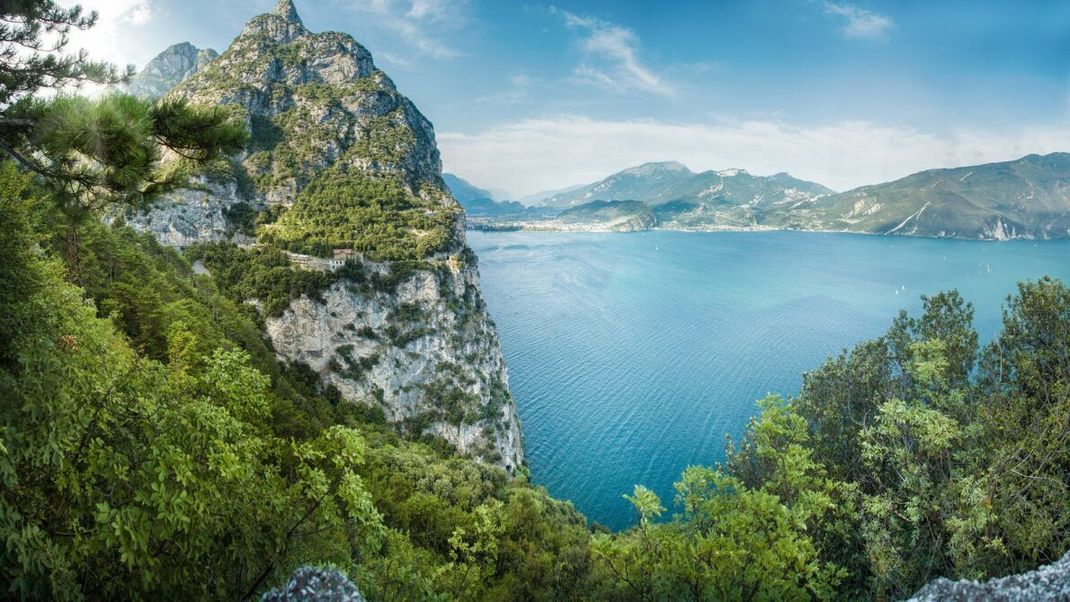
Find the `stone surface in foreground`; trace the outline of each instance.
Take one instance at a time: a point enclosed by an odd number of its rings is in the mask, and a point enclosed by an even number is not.
[[[982,583],[974,581],[953,581],[943,578],[933,581],[917,592],[910,602],[955,601],[989,600],[996,601],[1070,601],[1070,551],[1058,561],[1029,572],[993,579]]]
[[[285,587],[271,590],[265,593],[261,598],[262,602],[282,602],[305,601],[338,602],[364,602],[365,600],[356,586],[347,579],[345,575],[334,569],[325,569],[310,567],[300,567],[293,575]]]

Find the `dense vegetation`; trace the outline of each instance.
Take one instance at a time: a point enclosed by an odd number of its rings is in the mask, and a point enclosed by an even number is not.
[[[177,123],[203,123],[195,138],[184,139],[192,162],[213,160],[242,138],[213,112],[177,106],[172,117],[111,96],[77,105],[88,110],[47,142],[34,120],[20,116],[15,136],[0,136],[0,244],[0,512],[0,580],[6,596],[39,599],[124,598],[247,599],[280,582],[300,564],[333,564],[349,575],[372,600],[746,599],[889,598],[904,596],[935,576],[982,577],[1026,569],[1062,555],[1070,536],[1070,289],[1048,279],[1023,284],[1007,302],[1002,333],[982,350],[971,324],[972,308],[953,291],[926,299],[923,316],[898,316],[885,336],[856,346],[805,377],[801,393],[791,400],[769,397],[721,467],[688,467],[677,484],[672,517],[654,493],[639,485],[628,497],[637,510],[634,528],[611,534],[529,483],[523,470],[511,481],[501,469],[459,457],[441,444],[403,440],[380,417],[318,390],[306,370],[278,364],[243,297],[272,295],[279,255],[218,245],[198,251],[216,276],[196,276],[188,259],[117,223],[108,227],[96,219],[96,206],[134,203],[160,179],[160,149]],[[7,23],[43,19],[84,24],[79,15],[41,0],[4,6]],[[107,152],[86,155],[57,137],[76,141],[106,132],[114,144]],[[75,77],[74,64],[45,62],[18,68]],[[40,116],[69,117],[71,103],[37,104]],[[419,307],[399,309],[398,321],[419,323]],[[10,97],[0,96],[0,122],[10,118]],[[294,280],[283,296],[317,284]],[[144,117],[133,127],[123,121],[134,113]],[[40,28],[17,39],[32,44]]]
[[[730,447],[727,463],[716,470],[690,467],[676,486],[679,515],[666,524],[648,524],[662,509],[653,494],[638,489],[635,498],[641,526],[608,543],[605,558],[621,567],[621,593],[636,598],[709,598],[858,597],[887,599],[907,596],[937,576],[977,578],[1022,570],[1060,558],[1070,541],[1070,290],[1053,280],[1024,283],[1006,305],[1003,332],[982,351],[971,325],[972,308],[953,292],[926,299],[922,317],[899,316],[884,337],[861,344],[806,375],[801,393],[793,399],[766,398],[742,441]]]
[[[322,173],[301,192],[293,207],[283,213],[276,224],[262,227],[260,237],[263,241],[276,244],[291,251],[329,257],[333,248],[350,248],[371,260],[419,260],[436,253],[447,251],[453,238],[453,226],[459,210],[445,202],[432,206],[411,194],[399,181],[390,177],[371,177],[332,168]]]
[[[334,274],[322,271],[292,269],[290,258],[282,251],[269,247],[243,249],[228,243],[199,244],[187,251],[187,257],[193,261],[201,260],[212,273],[213,279],[234,301],[258,300],[267,316],[280,315],[295,298],[305,295],[315,298],[337,278]]]
[[[103,597],[136,592],[188,597],[242,597],[275,585],[298,564],[330,562],[348,572],[371,599],[709,599],[903,596],[938,575],[978,577],[1026,569],[1060,556],[1068,540],[1070,290],[1051,280],[1028,283],[1008,303],[1003,334],[982,351],[970,323],[970,307],[953,293],[932,297],[920,318],[899,317],[884,338],[861,344],[806,376],[802,393],[792,400],[769,398],[723,467],[689,467],[677,485],[676,512],[664,521],[662,502],[641,486],[629,496],[638,511],[636,527],[614,535],[594,528],[570,506],[503,472],[453,455],[443,447],[403,440],[364,412],[317,395],[311,382],[277,364],[247,311],[217,291],[211,277],[193,275],[186,259],[127,229],[88,221],[78,225],[79,274],[73,280],[62,213],[9,163],[0,173],[2,232],[0,395],[11,401],[0,412],[3,490],[0,500],[0,569],[12,592],[37,597]]]
[[[11,402],[0,408],[0,472],[5,483],[0,501],[0,571],[12,594],[46,598],[150,596],[221,598],[250,596],[281,580],[299,564],[331,562],[345,569],[375,598],[472,597],[486,589],[550,591],[573,578],[571,568],[555,566],[573,544],[585,559],[586,522],[570,505],[552,500],[520,479],[508,482],[503,471],[456,457],[441,448],[405,441],[350,406],[319,397],[301,374],[278,366],[242,308],[217,293],[210,278],[193,276],[185,259],[126,229],[88,222],[79,226],[83,288],[70,282],[66,244],[56,245],[48,227],[53,201],[23,191],[28,179],[8,164],[0,172],[0,207],[6,219],[0,242],[4,258],[0,282],[3,346],[0,350],[0,395]]]

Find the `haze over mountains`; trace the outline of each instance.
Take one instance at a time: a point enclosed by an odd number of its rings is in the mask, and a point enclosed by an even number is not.
[[[448,173],[443,173],[443,179],[454,198],[459,202],[468,216],[507,216],[524,215],[528,213],[528,208],[521,203],[504,199],[500,200],[498,195],[491,191],[479,188],[458,176]]]
[[[188,42],[182,42],[170,46],[154,58],[122,87],[123,91],[144,98],[155,98],[163,95],[218,57],[219,53],[213,49],[200,49]]]
[[[770,176],[755,176],[740,168],[695,173],[678,162],[649,163],[624,170],[596,182],[530,199],[532,205],[558,214],[561,222],[571,228],[583,222],[595,229],[626,229],[657,227],[690,230],[743,229],[795,229],[1000,240],[1015,238],[1065,238],[1070,236],[1070,153],[1053,153],[1045,156],[1031,155],[1012,161],[947,169],[926,170],[891,182],[864,186],[839,194],[820,184],[802,180],[783,172]]]

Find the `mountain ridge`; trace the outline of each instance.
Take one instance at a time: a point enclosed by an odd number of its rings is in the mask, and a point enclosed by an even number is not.
[[[122,91],[142,98],[153,99],[158,98],[218,57],[219,53],[213,49],[200,49],[187,41],[170,46],[148,62],[141,71],[137,73],[125,84],[118,88]]]
[[[630,200],[641,201],[653,206],[680,201],[699,203],[718,196],[743,194],[742,188],[756,188],[764,195],[780,195],[792,188],[804,190],[809,196],[833,192],[820,184],[797,179],[783,172],[770,176],[753,176],[743,169],[736,168],[693,172],[682,163],[671,161],[646,163],[624,169],[602,179],[570,191],[556,194],[543,200],[540,205],[562,209],[594,200]]]
[[[1064,238],[1070,236],[1070,153],[1058,152],[1045,155],[1031,154],[1013,160],[957,167],[925,170],[892,181],[859,187],[824,199],[822,210],[829,227],[877,233],[1002,240],[1012,238]]]
[[[493,192],[477,187],[466,180],[452,173],[443,173],[443,179],[447,188],[464,210],[467,217],[487,217],[520,216],[528,214],[530,209],[521,203],[509,200],[499,200]]]
[[[651,208],[659,228],[689,230],[750,229],[793,229],[994,240],[1070,237],[1070,152],[1043,155],[1031,154],[1014,160],[959,167],[929,169],[883,183],[865,185],[840,193],[781,171],[771,176],[754,176],[742,169],[709,170],[695,174],[678,162],[647,163],[622,170],[599,181],[554,194],[541,203],[556,210],[585,207],[596,201],[641,201]],[[594,206],[573,215],[600,215]]]

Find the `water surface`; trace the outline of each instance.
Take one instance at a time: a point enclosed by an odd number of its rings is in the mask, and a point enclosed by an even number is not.
[[[527,456],[534,480],[559,498],[570,499],[587,516],[614,529],[628,527],[634,516],[623,496],[638,482],[653,488],[671,509],[672,484],[685,466],[722,461],[726,433],[736,438],[756,409],[755,400],[771,392],[791,395],[798,391],[802,372],[816,368],[828,355],[885,331],[900,308],[915,312],[921,307],[920,296],[955,287],[976,306],[975,325],[984,341],[999,330],[1002,303],[1018,281],[1048,274],[1070,282],[1070,241],[1000,243],[793,232],[680,233],[659,231],[630,234],[576,233],[468,233],[469,243],[479,256],[483,293],[499,330],[524,433]]]

